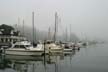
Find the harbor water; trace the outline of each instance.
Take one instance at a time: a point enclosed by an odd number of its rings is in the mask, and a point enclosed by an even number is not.
[[[10,55],[3,56],[5,55],[0,56],[0,72],[108,72],[108,44],[96,44],[98,45],[93,45],[82,48],[79,50],[75,50],[71,52],[64,54],[65,53],[59,54],[50,55],[42,56],[8,56]]]

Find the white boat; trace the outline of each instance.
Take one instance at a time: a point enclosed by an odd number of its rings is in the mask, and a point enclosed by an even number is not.
[[[53,41],[50,41],[46,42],[45,46],[46,50],[50,52],[51,53],[63,53],[63,49],[62,46],[58,45],[56,45]]]
[[[20,42],[16,42],[12,47],[5,50],[5,54],[10,55],[26,55],[24,56],[31,55],[29,56],[36,55],[40,55],[44,54],[44,48],[42,44],[38,44],[37,47],[34,48],[31,44],[30,42],[26,41],[22,41]]]
[[[73,48],[70,43],[67,43],[63,45],[64,51],[64,53],[72,52]]]

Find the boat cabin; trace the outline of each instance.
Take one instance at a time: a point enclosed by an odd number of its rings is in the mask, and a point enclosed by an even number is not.
[[[17,42],[11,47],[14,48],[25,48],[23,49],[33,48],[32,44],[30,42],[26,41],[20,41],[22,42]]]

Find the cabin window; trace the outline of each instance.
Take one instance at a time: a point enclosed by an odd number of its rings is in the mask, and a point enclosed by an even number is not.
[[[46,42],[46,44],[51,44],[51,42]]]
[[[33,45],[26,45],[26,47],[31,47]]]
[[[11,37],[10,39],[10,43],[12,41]]]
[[[6,38],[5,41],[8,42],[8,38]]]
[[[25,48],[25,46],[24,45],[20,45],[20,48]]]
[[[1,38],[1,42],[3,42],[3,38]]]
[[[25,48],[25,46],[23,45],[15,45],[14,48]]]
[[[15,45],[14,48],[20,48],[20,46],[19,45]]]

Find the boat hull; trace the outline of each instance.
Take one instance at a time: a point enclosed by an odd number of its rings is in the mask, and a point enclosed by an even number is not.
[[[45,52],[42,50],[38,50],[40,51],[34,50],[7,50],[9,49],[5,50],[5,54],[8,55],[20,55],[29,56],[27,55],[32,56],[37,55],[41,55]]]
[[[73,50],[71,49],[64,49],[64,52],[71,52]]]
[[[5,59],[12,60],[18,61],[16,60],[21,61],[43,61],[43,57],[41,56],[24,56],[20,55],[22,56],[16,55],[18,56],[14,55],[5,55]]]

